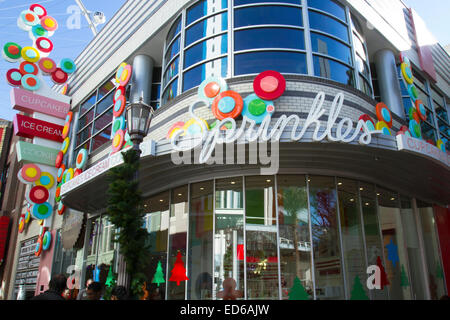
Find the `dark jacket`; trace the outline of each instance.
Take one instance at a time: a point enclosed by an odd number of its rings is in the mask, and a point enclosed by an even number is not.
[[[30,300],[60,300],[65,301],[65,299],[60,294],[55,291],[49,290],[46,291],[42,293],[37,296],[35,296]]]

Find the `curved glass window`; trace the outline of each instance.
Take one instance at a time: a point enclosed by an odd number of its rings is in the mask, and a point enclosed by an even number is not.
[[[349,41],[348,29],[346,25],[342,23],[337,20],[314,11],[309,11],[309,18],[310,28],[316,30],[322,31],[332,35],[348,43]]]
[[[198,40],[218,33],[219,32],[228,30],[228,14],[226,11],[225,13],[213,16],[213,17],[203,20],[197,23],[190,27],[186,30],[185,41],[185,46],[189,46],[189,45]]]
[[[260,48],[284,48],[304,50],[305,49],[304,36],[303,30],[283,28],[256,28],[254,29],[248,29],[235,32],[235,49],[236,51]]]
[[[280,3],[293,4],[297,4],[297,5],[301,4],[301,0],[268,0],[264,1],[258,0],[234,0],[234,4],[235,6],[248,4],[261,3],[267,2],[272,3]]]
[[[181,17],[179,17],[175,22],[169,31],[169,32],[167,36],[166,41],[168,43],[173,39],[174,39],[176,35],[180,33],[181,29]]]
[[[205,0],[202,0],[197,4],[193,6],[188,10],[187,9],[186,25],[190,25],[193,22],[203,17],[214,13],[227,8],[228,4],[228,0],[218,0],[213,2]]]
[[[226,33],[225,35],[209,39],[193,46],[185,51],[184,64],[184,68],[188,67],[203,60],[214,58],[220,55],[227,53],[228,49],[228,37]]]
[[[167,68],[166,72],[164,76],[164,83],[166,84],[174,77],[178,74],[178,70],[179,60],[177,57]]]
[[[314,64],[314,72],[315,76],[327,78],[347,85],[354,86],[354,77],[352,69],[336,61],[318,56],[313,56]]]
[[[344,21],[347,21],[346,14],[344,7],[343,7],[335,2],[330,0],[308,0],[308,6],[312,8],[318,9],[325,12],[329,13]]]
[[[178,93],[178,78],[175,79],[166,90],[163,95],[162,99],[162,103],[163,105],[168,102],[172,100]]]
[[[166,53],[165,60],[165,64],[167,65],[169,61],[179,53],[180,49],[180,37],[179,37],[171,44]]]
[[[334,57],[352,66],[352,56],[350,47],[345,45],[339,41],[329,37],[311,31],[311,38],[312,48],[313,52],[329,55]]]
[[[306,54],[293,52],[269,51],[264,51],[262,52],[254,52],[235,55],[235,75],[252,74],[259,73],[268,70],[274,70],[283,73],[307,74]]]
[[[235,28],[247,26],[276,24],[283,25],[301,26],[303,25],[301,9],[300,8],[284,6],[254,6],[237,9],[235,10],[234,19]]]
[[[183,78],[183,91],[185,91],[196,86],[200,85],[202,81],[208,77],[213,76],[222,77],[226,77],[227,73],[228,66],[228,62],[227,58],[222,58],[205,63],[195,67],[185,72]]]

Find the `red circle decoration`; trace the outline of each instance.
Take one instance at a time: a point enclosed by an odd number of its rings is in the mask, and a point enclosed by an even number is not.
[[[120,86],[116,89],[116,90],[114,94],[113,101],[113,102],[117,102],[115,101],[121,96],[125,96],[126,93],[125,88],[126,87]]]
[[[64,153],[61,151],[59,151],[56,157],[55,166],[56,168],[60,168],[61,167],[64,156]]]
[[[21,84],[22,74],[20,70],[18,69],[9,69],[6,74],[7,82],[12,86],[20,86]]]
[[[376,125],[372,118],[368,115],[366,114],[364,114],[360,116],[359,120],[363,120],[366,124],[368,126],[369,130],[374,131]]]
[[[125,109],[126,104],[126,100],[124,95],[121,95],[115,100],[113,108],[113,116],[116,117],[120,117],[123,113]]]
[[[31,189],[29,193],[29,197],[32,202],[37,204],[41,204],[47,201],[49,196],[49,192],[48,192],[47,188],[46,188],[42,186],[36,186],[32,188]]]
[[[34,12],[39,18],[43,18],[42,17],[47,15],[47,11],[46,10],[42,5],[38,4],[32,4],[29,9],[30,10]]]
[[[253,83],[254,91],[258,97],[264,100],[274,100],[280,97],[284,92],[286,88],[286,83],[285,79],[278,71],[269,70],[261,73],[255,78]]]
[[[83,171],[83,170],[78,168],[76,169],[75,169],[74,173],[74,177],[75,177],[81,174]]]
[[[242,112],[244,103],[242,97],[235,91],[230,90],[221,93],[215,98],[212,104],[212,110],[213,114],[218,120],[222,120],[227,118],[231,118],[236,119]],[[222,112],[219,107],[220,101],[227,97],[231,98],[234,102],[234,106],[230,107],[231,111],[226,113]]]
[[[37,75],[39,70],[36,64],[31,62],[25,61],[24,61],[20,64],[19,69],[22,75],[30,74]]]
[[[57,211],[58,215],[63,215],[64,211],[65,211],[65,207],[62,203],[61,201],[58,205]]]
[[[426,110],[423,104],[423,101],[419,99],[417,99],[415,103],[416,111],[419,117],[422,121],[425,121],[427,119]]]
[[[41,172],[40,167],[34,164],[25,164],[21,170],[22,174],[22,178],[26,181],[30,182],[34,182],[38,180],[40,178],[41,174]]]
[[[51,74],[52,81],[58,84],[62,84],[66,82],[68,78],[68,74],[65,72],[60,68],[56,68]]]
[[[49,38],[45,37],[40,37],[36,39],[36,46],[38,50],[44,53],[50,53],[53,49],[54,46],[52,41]]]
[[[392,115],[386,104],[382,102],[381,102],[376,105],[376,114],[379,121],[385,122],[388,126],[390,128],[392,128]]]
[[[45,57],[41,59],[40,59],[38,63],[39,67],[44,74],[51,74],[55,71],[57,67],[55,62],[51,58]]]
[[[120,150],[121,150],[122,147],[125,141],[124,136],[125,134],[123,130],[122,129],[118,129],[120,130],[117,130],[114,136],[112,143],[112,153],[114,153]]]

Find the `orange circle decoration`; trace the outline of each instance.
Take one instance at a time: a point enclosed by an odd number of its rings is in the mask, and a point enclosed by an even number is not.
[[[71,122],[73,118],[73,112],[71,111],[70,110],[66,116],[65,121],[67,123],[71,123]]]
[[[37,257],[41,255],[42,251],[42,237],[39,237],[36,244],[35,249],[35,256],[37,256]]]
[[[114,153],[120,150],[123,146],[125,140],[124,139],[124,134],[125,136],[124,130],[120,129],[118,130],[117,130],[114,136],[112,143],[112,152]]]
[[[80,149],[77,155],[76,160],[76,168],[81,170],[84,169],[87,163],[88,157],[88,153],[87,149]]]
[[[23,76],[21,80],[21,84],[24,89],[31,91],[35,91],[39,89],[41,85],[41,81],[40,80],[36,75],[32,74],[27,74]]]
[[[201,83],[198,89],[198,97],[202,100],[206,100],[210,105],[218,95],[222,92],[228,91],[228,87],[226,82],[224,78],[218,77],[208,77]]]
[[[32,27],[39,24],[40,20],[37,14],[34,12],[30,10],[25,10],[21,12],[19,17],[17,21],[17,26],[21,29],[27,31],[31,30]]]
[[[66,82],[68,78],[68,74],[65,72],[60,68],[56,68],[51,74],[52,81],[58,84],[63,84]]]
[[[418,99],[417,99],[415,103],[416,111],[421,120],[424,121],[427,119],[427,112],[422,100]]]
[[[34,186],[29,192],[29,198],[32,202],[37,204],[41,204],[47,201],[49,197],[49,193],[48,189],[43,186]]]
[[[255,94],[260,98],[264,100],[274,100],[280,97],[284,92],[286,88],[286,83],[285,79],[278,71],[269,70],[261,73],[254,79],[253,86]]]
[[[231,118],[235,119],[242,113],[244,102],[241,96],[237,92],[229,90],[221,93],[214,100],[212,104],[212,110],[213,114],[218,120],[222,120],[227,118]]]
[[[19,233],[22,233],[24,231],[25,223],[25,216],[23,213],[20,218],[19,223],[18,229]]]
[[[378,121],[376,124],[376,130],[382,131],[382,134],[387,135],[392,135],[392,133],[387,123],[383,121]]]
[[[36,48],[28,46],[27,47],[23,47],[21,51],[21,57],[26,61],[34,63],[40,60],[40,54]]]
[[[36,39],[36,46],[38,50],[44,53],[50,53],[53,49],[53,42],[49,39],[46,37],[40,37]]]
[[[41,174],[41,169],[35,164],[27,164],[22,167],[22,178],[26,181],[30,182],[34,182],[38,180],[40,178]]]
[[[60,184],[62,183],[58,184],[55,192],[55,200],[57,202],[59,202],[60,198],[61,188],[62,184]],[[57,199],[59,198],[59,200],[56,200]]]
[[[11,69],[7,71],[6,76],[7,82],[12,86],[16,87],[21,86],[22,82],[21,83],[22,78],[22,74],[19,69]]]
[[[59,151],[56,157],[55,163],[55,167],[57,168],[61,167],[64,156],[64,153],[61,151]]]
[[[61,164],[61,165],[58,170],[57,173],[57,182],[60,183],[62,181],[63,177],[63,175],[66,169],[64,164]]]
[[[29,10],[34,12],[39,18],[43,18],[42,17],[47,15],[47,11],[46,10],[42,5],[38,4],[32,4],[29,9]]]
[[[57,67],[55,61],[50,58],[45,57],[41,59],[40,60],[38,63],[39,67],[43,73],[47,75],[51,74],[55,71]]]
[[[30,74],[37,75],[39,70],[36,64],[26,61],[24,61],[20,64],[19,69],[22,74],[23,75]]]
[[[177,131],[182,130],[185,124],[185,123],[180,121],[173,124],[168,131],[167,136],[166,134],[166,139],[170,140]]]
[[[58,24],[56,20],[53,17],[46,15],[42,17],[41,17],[40,21],[43,28],[48,31],[52,32],[57,30],[58,26]]]
[[[392,115],[390,111],[386,105],[382,102],[381,102],[376,105],[376,114],[379,121],[381,121],[385,122],[388,126],[390,128],[392,128]]]
[[[63,214],[65,210],[65,206],[61,203],[63,202],[59,202],[57,210],[58,215],[63,215]]]

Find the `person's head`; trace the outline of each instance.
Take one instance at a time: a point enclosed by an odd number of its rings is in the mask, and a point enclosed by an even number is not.
[[[89,287],[90,284],[94,282],[93,279],[91,279],[91,278],[87,280],[86,283],[86,288]]]
[[[88,287],[86,292],[87,292],[88,301],[89,300],[98,300],[101,298],[102,288],[101,284],[98,282],[92,282]]]
[[[49,283],[49,289],[56,292],[60,294],[64,293],[63,292],[66,288],[67,281],[67,277],[63,274],[57,274],[52,277]]]
[[[123,286],[117,286],[113,288],[111,294],[111,300],[125,300],[127,295],[127,292],[125,287]]]

